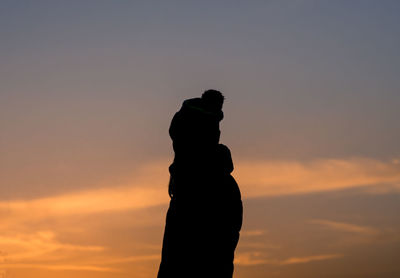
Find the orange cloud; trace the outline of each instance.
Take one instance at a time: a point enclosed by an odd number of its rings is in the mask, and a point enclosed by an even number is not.
[[[320,159],[309,162],[287,161],[256,161],[240,162],[236,163],[235,175],[241,188],[244,197],[248,198],[264,196],[271,196],[293,194],[301,194],[315,192],[339,190],[348,188],[387,185],[393,190],[400,191],[400,165],[395,163],[363,158],[355,158],[351,159]]]
[[[100,246],[75,245],[62,243],[57,240],[53,231],[38,231],[38,232],[27,234],[20,234],[9,236],[0,236],[0,245],[2,250],[6,250],[7,254],[0,256],[4,262],[26,259],[36,259],[46,254],[56,251],[60,254],[65,251],[69,251],[78,252],[82,251],[97,252],[102,251],[106,248]]]
[[[287,259],[275,259],[265,258],[265,254],[261,252],[243,252],[245,253],[240,253],[236,255],[235,260],[235,264],[239,265],[248,266],[259,265],[264,264],[279,265],[281,266],[293,264],[308,263],[312,262],[338,258],[343,257],[343,254],[326,254],[310,256],[298,257],[291,257]]]
[[[241,231],[241,236],[244,237],[242,236],[249,237],[260,236],[265,234],[267,232],[264,230],[256,229],[254,230],[245,230]]]
[[[60,264],[44,264],[14,263],[2,263],[4,264],[0,264],[0,267],[7,268],[5,269],[18,268],[18,269],[25,268],[39,269],[56,270],[74,270],[87,271],[108,272],[114,272],[118,271],[112,268],[96,266],[86,265],[72,265],[64,264],[66,265]]]
[[[20,200],[0,201],[1,229],[10,233],[0,235],[0,270],[6,268],[38,268],[55,270],[118,271],[118,269],[106,265],[137,262],[141,264],[145,262],[159,260],[159,250],[146,250],[153,253],[134,256],[127,256],[104,254],[108,246],[98,245],[84,245],[72,244],[58,240],[58,235],[63,229],[59,227],[43,227],[43,221],[54,217],[59,220],[84,215],[138,210],[168,203],[167,185],[168,181],[167,161],[160,161],[145,166],[135,172],[135,178],[129,183],[44,197],[30,200]],[[391,186],[392,190],[400,190],[400,167],[398,163],[358,158],[360,159],[335,160],[327,159],[308,162],[284,161],[263,161],[237,162],[234,174],[241,188],[244,198],[293,194],[302,194],[323,191],[330,191],[356,187],[370,188],[382,185]],[[264,252],[237,253],[236,262],[240,265],[252,265],[263,264],[286,265],[338,258],[339,254],[328,254],[280,259],[266,258]],[[354,233],[373,234],[375,229],[353,224],[317,219],[310,222],[329,228]],[[265,235],[265,230],[250,230],[242,232],[243,238],[251,238]],[[37,232],[31,230],[25,223],[36,223]],[[92,261],[86,259],[81,261],[81,257],[91,257]],[[85,256],[89,253],[97,256]],[[253,242],[256,246],[260,247],[258,243]]]
[[[323,255],[308,256],[302,257],[292,257],[282,261],[278,264],[283,265],[295,264],[304,263],[309,263],[309,262],[325,260],[339,258],[344,256],[341,254],[325,254]]]
[[[99,189],[84,191],[56,196],[31,200],[27,200],[4,202],[0,202],[0,210],[7,211],[13,213],[26,212],[43,214],[48,215],[68,215],[94,213],[109,211],[115,211],[144,208],[161,204],[166,203],[167,199],[165,191],[165,185],[163,188],[155,186],[141,187],[122,186],[118,187],[114,187]]]
[[[356,187],[364,187],[370,193],[374,193],[373,188],[380,194],[384,185],[392,190],[400,191],[400,165],[392,162],[384,162],[376,160],[357,158],[359,159],[336,160],[330,159],[307,162],[269,161],[263,161],[237,162],[234,174],[238,181],[244,198],[293,194],[302,194],[314,192],[337,190]],[[98,189],[86,190],[30,200],[22,200],[0,201],[0,213],[3,219],[0,227],[12,223],[23,222],[25,218],[31,220],[67,215],[81,215],[114,211],[125,211],[150,207],[168,203],[167,186],[168,180],[167,161],[159,161],[144,166],[135,172],[135,179],[125,185],[112,185]]]
[[[368,235],[375,235],[379,233],[379,230],[375,228],[364,226],[347,223],[325,220],[317,219],[313,219],[315,220],[310,220],[311,223],[318,224],[324,226],[324,227],[336,230],[341,231],[359,234]]]
[[[47,197],[45,197],[29,200],[20,200],[0,201],[0,214],[5,221],[0,222],[0,227],[8,226],[13,223],[17,224],[23,222],[27,219],[31,221],[35,220],[72,215],[81,215],[106,212],[141,209],[168,203],[169,199],[167,192],[168,174],[166,167],[167,163],[154,163],[149,165],[145,165],[135,173],[135,177],[129,184],[123,185],[111,185],[106,187],[88,190],[84,190]]]
[[[4,236],[0,236],[0,244],[2,252],[0,252],[0,270],[15,268],[16,269],[28,268],[54,270],[74,270],[85,271],[108,272],[115,272],[120,270],[116,268],[107,266],[108,265],[126,263],[151,261],[160,259],[159,249],[157,254],[122,257],[115,255],[109,255],[105,253],[106,249],[104,246],[82,245],[63,243],[58,240],[55,232],[51,231],[40,231],[30,234],[23,234]]]

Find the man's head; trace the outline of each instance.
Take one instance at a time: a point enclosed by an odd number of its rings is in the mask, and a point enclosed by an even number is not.
[[[206,90],[202,95],[201,97],[207,109],[214,112],[223,110],[222,109],[225,97],[223,96],[221,92],[216,90],[210,89],[211,90]]]

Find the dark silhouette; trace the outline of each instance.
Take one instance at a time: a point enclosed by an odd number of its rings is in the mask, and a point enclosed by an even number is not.
[[[232,277],[234,253],[239,239],[239,233],[242,223],[242,204],[240,190],[235,180],[232,176],[233,166],[230,150],[225,145],[219,144],[220,132],[219,123],[223,118],[222,108],[224,97],[219,91],[208,90],[199,98],[185,100],[181,108],[173,117],[169,131],[173,144],[175,155],[174,160],[169,169],[170,173],[169,194],[171,198],[170,204],[167,214],[163,242],[161,262],[157,278],[174,277],[216,277],[220,278]]]

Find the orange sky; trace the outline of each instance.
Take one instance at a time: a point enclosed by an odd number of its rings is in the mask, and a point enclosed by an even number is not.
[[[9,200],[0,202],[0,211],[2,215],[0,243],[3,249],[2,262],[3,272],[23,277],[33,272],[42,277],[67,277],[71,271],[79,277],[126,277],[135,272],[135,277],[150,277],[155,275],[160,258],[160,250],[164,219],[168,198],[165,190],[168,177],[165,167],[168,159],[143,166],[132,174],[131,181],[120,185],[103,185],[97,189],[81,190],[39,198]],[[307,214],[308,206],[320,206],[320,198],[341,200],[341,195],[357,200],[359,194],[378,198],[400,192],[400,165],[395,161],[378,161],[370,159],[350,159],[346,160],[317,160],[306,163],[291,161],[237,161],[235,175],[241,187],[245,205],[254,202],[278,202],[278,206],[271,211],[264,210],[269,221],[260,223],[262,206],[254,211],[252,207],[245,206],[245,222],[240,243],[236,255],[236,264],[239,277],[247,275],[247,271],[263,266],[275,271],[295,269],[304,264],[321,264],[325,261],[343,262],[351,253],[347,248],[387,244],[400,240],[395,227],[385,227],[369,223],[368,220],[376,221],[375,216],[369,216],[369,212],[354,214],[358,209],[356,204],[350,204],[350,209],[343,216],[340,212],[326,214],[325,209]],[[300,200],[300,218],[292,219],[298,212],[294,213],[284,198]],[[298,230],[297,239],[289,238],[280,229],[294,224]],[[326,237],[338,242],[338,246],[331,246],[331,242],[319,245],[310,239],[315,237]],[[396,215],[386,215],[388,219],[396,220]],[[280,207],[286,203],[289,207]],[[284,222],[294,220],[291,224]]]
[[[398,127],[400,101],[398,72],[400,67],[399,5],[397,1],[269,1],[234,3],[230,1],[167,2],[157,3],[134,1],[39,1],[31,2],[1,1],[0,6],[0,129],[0,278],[132,278],[155,278],[160,261],[162,238],[169,198],[167,191],[169,165],[174,157],[168,131],[170,120],[185,99],[198,96],[206,89],[220,89],[226,97],[221,142],[230,147],[235,165],[234,175],[241,189],[244,205],[244,222],[235,260],[235,278],[279,277],[284,278],[391,278],[400,276],[400,267],[396,260],[400,250],[400,131]]]

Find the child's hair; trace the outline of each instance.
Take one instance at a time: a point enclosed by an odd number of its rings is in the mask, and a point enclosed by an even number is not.
[[[201,97],[208,107],[213,108],[216,110],[221,110],[224,102],[225,98],[221,92],[216,90],[210,89],[211,90],[206,90],[202,95]]]

